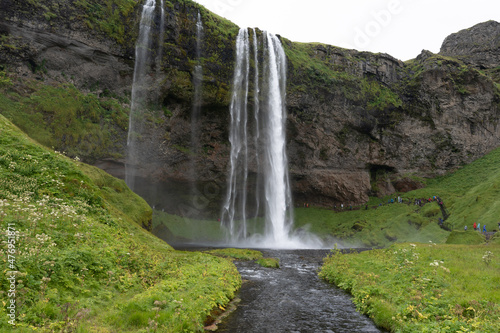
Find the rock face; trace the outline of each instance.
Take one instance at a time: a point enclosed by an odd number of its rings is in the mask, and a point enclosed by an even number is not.
[[[445,40],[440,55],[424,51],[415,59],[404,63],[386,54],[374,54],[325,45],[293,43],[280,36],[287,56],[288,75],[287,80],[287,143],[294,199],[297,205],[308,204],[326,206],[364,204],[370,195],[385,195],[400,191],[408,191],[423,186],[418,178],[433,177],[471,162],[499,145],[500,94],[494,70],[499,64],[499,23],[490,21],[452,35]],[[217,215],[225,192],[229,153],[229,104],[235,52],[234,46],[238,27],[213,15],[197,4],[185,1],[165,1],[165,23],[163,56],[159,65],[151,67],[151,93],[147,114],[147,130],[141,136],[140,194],[158,208],[185,215]],[[61,4],[55,16],[12,0],[0,0],[0,64],[15,82],[16,90],[28,90],[22,85],[29,80],[43,80],[48,84],[72,84],[82,91],[115,98],[126,104],[130,94],[134,62],[134,49],[141,6],[131,0],[123,7],[105,7],[113,13],[95,14],[97,7],[81,7],[82,2],[69,1]],[[196,61],[196,22],[200,10],[204,29],[202,48],[203,84],[200,138],[201,154],[190,153],[193,72]],[[80,157],[122,177],[127,133],[117,132],[116,138],[122,148],[93,160]],[[250,164],[249,197],[255,185],[252,181],[258,170]],[[56,0],[46,0],[46,8],[55,8]],[[33,71],[42,65],[46,71]],[[196,178],[189,171],[194,165]],[[477,70],[483,68],[490,70],[483,73]]]
[[[447,37],[444,41],[441,47],[440,54],[447,56],[458,58],[466,63],[481,69],[492,69],[500,66],[500,23],[493,21],[483,22],[468,29],[462,30]]]

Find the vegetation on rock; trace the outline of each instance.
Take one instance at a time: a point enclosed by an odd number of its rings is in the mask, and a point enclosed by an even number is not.
[[[78,157],[82,160],[91,163],[101,158],[108,157],[120,158],[124,155],[123,142],[123,137],[128,127],[128,110],[119,100],[103,93],[100,97],[93,93],[83,93],[71,84],[44,84],[34,80],[26,80],[22,81],[15,78],[8,87],[0,88],[0,113],[14,123],[32,138],[47,147],[54,147],[72,157]]]

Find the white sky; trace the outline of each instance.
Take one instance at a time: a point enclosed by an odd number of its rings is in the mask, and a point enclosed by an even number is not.
[[[256,27],[282,36],[293,41],[306,42],[319,42],[347,48],[387,53],[401,60],[408,60],[416,57],[424,48],[438,54],[441,45],[446,36],[463,29],[469,28],[478,23],[490,20],[500,21],[500,0],[320,0],[194,0],[217,14],[230,20],[241,27]]]

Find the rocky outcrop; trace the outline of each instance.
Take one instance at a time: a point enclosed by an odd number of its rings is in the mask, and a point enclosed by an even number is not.
[[[492,69],[500,66],[500,23],[493,21],[488,21],[460,31],[449,36],[445,39],[441,47],[440,54],[457,58],[480,69]]]
[[[403,62],[388,55],[349,50],[327,45],[294,43],[280,36],[287,56],[288,75],[287,80],[287,143],[294,198],[298,205],[304,203],[326,206],[364,204],[370,195],[384,195],[422,187],[420,179],[444,173],[471,162],[499,145],[500,92],[490,72],[482,73],[478,69],[498,66],[500,33],[496,22],[488,22],[446,38],[440,54],[423,51],[415,60]],[[229,103],[234,61],[234,45],[238,27],[214,15],[192,1],[165,1],[165,22],[163,58],[150,69],[151,91],[145,132],[141,136],[140,192],[154,207],[185,215],[218,214],[225,192],[229,153]],[[35,5],[9,0],[0,0],[0,64],[12,78],[23,78],[14,84],[20,86],[32,79],[51,84],[70,83],[82,91],[117,99],[120,104],[127,105],[132,83],[134,48],[141,8],[133,0],[125,7],[92,7],[95,1],[61,6],[55,12],[55,0],[43,1],[54,5],[40,11]],[[200,10],[204,28],[202,47],[203,85],[199,154],[190,151],[192,99],[194,92],[192,78],[196,55],[196,19]],[[105,169],[118,176],[123,176],[126,132],[118,129],[115,137],[121,148],[92,160],[80,157]],[[257,169],[250,162],[249,197],[256,185],[253,181]],[[32,70],[43,66],[43,71]],[[480,47],[470,41],[479,41]],[[194,165],[196,173],[189,171]]]

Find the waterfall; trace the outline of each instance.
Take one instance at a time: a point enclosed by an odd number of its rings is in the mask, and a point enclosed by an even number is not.
[[[249,39],[247,29],[240,29],[236,42],[236,62],[234,71],[232,93],[230,108],[230,114],[231,118],[229,140],[231,145],[230,156],[230,167],[228,179],[228,186],[226,198],[222,211],[221,224],[227,228],[229,233],[228,237],[228,241],[235,242],[247,236],[247,230],[246,219],[248,163],[247,132],[247,114],[249,82]]]
[[[159,38],[159,43],[158,47],[159,49],[157,58],[156,63],[157,72],[161,71],[161,63],[163,56],[163,51],[165,23],[164,2],[164,0],[160,0],[160,25],[159,29],[160,33]]]
[[[192,103],[191,124],[191,169],[192,191],[194,195],[196,193],[195,182],[197,172],[195,161],[199,153],[201,132],[200,127],[200,123],[202,96],[202,89],[203,71],[201,63],[201,46],[203,30],[203,27],[200,13],[198,12],[196,27],[196,64],[193,71],[193,80],[194,94]]]
[[[264,213],[265,225],[264,235],[257,236],[263,246],[286,246],[291,242],[290,233],[293,220],[292,213],[292,202],[287,162],[285,130],[286,112],[286,57],[280,41],[275,35],[263,32],[263,71],[259,70],[259,51],[256,31],[253,30],[254,75],[253,79],[254,115],[255,128],[253,142],[255,146],[256,200],[255,208],[247,203],[249,165],[248,144],[251,140],[247,133],[250,61],[249,33],[247,29],[240,29],[236,42],[236,61],[234,73],[230,111],[231,117],[229,141],[231,145],[227,195],[222,211],[221,224],[227,228],[230,243],[252,242],[256,235],[248,235],[248,210],[255,209],[255,216],[262,209]]]
[[[254,144],[256,167],[257,165],[256,172],[257,175],[255,183],[255,212],[254,217],[258,218],[260,211],[260,195],[261,177],[259,176],[261,171],[259,160],[260,158],[259,151],[260,127],[259,115],[260,107],[260,102],[259,69],[258,46],[258,41],[257,34],[255,29],[253,29],[253,41],[254,63],[254,119],[255,123]]]
[[[158,48],[155,59],[152,53],[153,46],[153,42],[152,38],[155,21],[155,16],[156,0],[146,0],[142,10],[139,28],[139,34],[136,42],[135,51],[135,59],[131,98],[131,103],[127,141],[127,150],[125,174],[125,181],[130,188],[134,191],[138,167],[141,162],[141,155],[145,147],[140,147],[141,143],[141,138],[144,133],[144,113],[148,100],[151,99],[151,88],[154,84],[148,75],[154,60],[157,71],[160,72],[163,50],[164,28],[165,21],[164,14],[164,0],[160,1],[160,18],[158,42]]]
[[[275,35],[267,33],[264,41],[265,51],[266,70],[265,74],[266,90],[262,92],[266,99],[266,105],[263,124],[267,142],[263,145],[265,160],[264,180],[266,211],[266,224],[267,238],[275,243],[282,244],[288,241],[292,220],[291,213],[293,208],[291,196],[286,149],[286,107],[285,103],[286,93],[286,57],[280,41]]]
[[[147,70],[149,66],[150,51],[152,42],[150,38],[154,15],[155,4],[155,0],[146,0],[142,11],[139,30],[139,35],[136,43],[135,54],[135,59],[133,79],[131,99],[131,104],[127,142],[126,181],[127,184],[133,191],[135,186],[135,180],[139,158],[139,153],[138,142],[143,129],[143,108],[147,92]]]
[[[201,136],[202,132],[201,127],[202,84],[203,82],[202,53],[201,49],[203,34],[203,26],[200,12],[198,12],[196,26],[196,64],[194,67],[192,74],[193,78],[192,81],[194,89],[192,104],[191,121],[191,140],[190,149],[191,147],[189,176],[190,180],[190,192],[191,203],[189,210],[195,215],[202,212],[207,207],[207,200],[199,189],[196,182],[197,176],[199,172],[197,164],[201,151]]]

